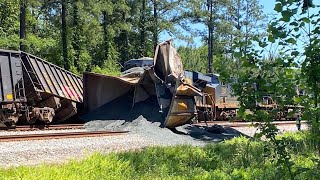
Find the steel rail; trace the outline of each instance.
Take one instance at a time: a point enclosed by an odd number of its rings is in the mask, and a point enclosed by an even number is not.
[[[14,135],[10,135],[0,136],[0,142],[16,141],[20,141],[39,140],[56,139],[75,138],[91,137],[106,136],[112,136],[125,134],[129,132],[130,131],[88,131],[84,132],[70,132],[56,133],[52,133],[32,134]]]
[[[0,130],[15,131],[27,131],[44,130],[54,130],[71,129],[84,129],[83,124],[61,124],[53,125],[49,124],[45,124],[43,125],[24,125],[12,127],[1,127]]]
[[[264,123],[262,122],[233,122],[217,121],[208,121],[207,124],[209,125],[213,125],[215,124],[224,126],[229,127],[246,127],[253,126],[258,123]],[[294,121],[280,121],[278,122],[272,122],[272,124],[279,126],[294,125],[297,123]],[[206,125],[206,123],[204,122],[198,122],[200,123],[195,123],[195,125]],[[301,121],[301,124],[305,124],[308,122],[304,121]]]

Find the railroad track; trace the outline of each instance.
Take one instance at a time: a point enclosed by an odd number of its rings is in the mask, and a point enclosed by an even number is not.
[[[211,121],[207,122],[208,126],[214,125],[215,124],[224,126],[229,127],[246,127],[254,125],[256,123],[260,123],[258,122],[234,122],[218,121]],[[278,126],[294,125],[297,123],[294,121],[276,121],[272,123]],[[194,123],[197,125],[206,125],[206,123],[205,122],[202,122],[198,123]],[[301,124],[305,124],[308,122],[304,121],[301,121]]]
[[[73,129],[84,129],[83,124],[62,124],[54,125],[47,124],[43,125],[27,125],[11,127],[1,127],[0,130],[11,131],[28,131],[45,130],[56,130]]]
[[[53,133],[33,134],[14,135],[10,135],[0,136],[0,142],[16,141],[20,141],[39,140],[56,139],[75,138],[92,137],[107,136],[111,136],[120,135],[128,133],[128,131],[87,131],[83,132],[71,132],[57,133]]]

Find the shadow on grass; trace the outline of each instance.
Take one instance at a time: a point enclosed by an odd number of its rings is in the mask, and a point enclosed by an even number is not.
[[[220,133],[212,133],[208,131],[210,127],[197,125],[186,125],[184,126],[171,129],[171,131],[177,134],[189,136],[191,136],[193,139],[208,142],[219,142],[224,140],[231,139],[237,137],[243,136],[248,138],[252,138],[251,137],[246,135],[235,129],[228,127],[224,128],[224,132]]]

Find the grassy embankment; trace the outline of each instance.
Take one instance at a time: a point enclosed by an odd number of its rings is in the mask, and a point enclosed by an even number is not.
[[[101,154],[95,154],[82,161],[72,161],[63,165],[45,165],[33,167],[26,166],[22,167],[0,170],[0,179],[102,179],[164,179],[230,179],[289,179],[289,175],[287,171],[279,166],[272,160],[274,156],[272,152],[267,154],[265,151],[266,143],[258,141],[250,141],[245,138],[236,138],[222,143],[209,145],[205,147],[178,146],[176,147],[160,147],[148,148],[138,152],[133,152],[117,153],[105,155]],[[295,134],[288,134],[281,137],[290,143],[289,150],[292,154],[293,170],[296,179],[317,179],[320,177],[319,156],[308,140],[306,134],[300,133]]]

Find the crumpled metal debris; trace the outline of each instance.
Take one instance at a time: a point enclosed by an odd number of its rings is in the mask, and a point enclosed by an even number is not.
[[[200,90],[194,86],[189,82],[185,81],[183,65],[180,57],[173,45],[172,39],[159,44],[156,48],[154,59],[154,65],[150,67],[143,67],[133,68],[126,71],[119,77],[110,76],[92,73],[84,73],[84,105],[87,112],[90,112],[106,104],[114,102],[118,98],[126,96],[131,103],[133,108],[135,104],[143,102],[152,97],[157,99],[159,110],[163,116],[162,125],[166,127],[171,128],[182,125],[190,121],[197,114],[194,97],[202,95]]]

